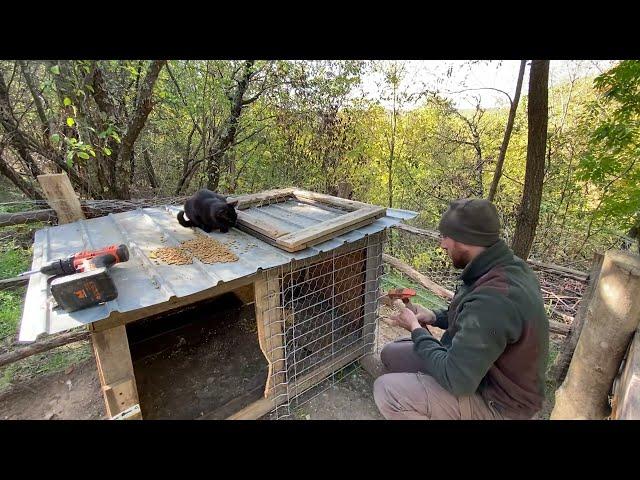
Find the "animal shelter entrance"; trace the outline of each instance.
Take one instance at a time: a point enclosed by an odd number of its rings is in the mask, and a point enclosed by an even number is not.
[[[146,419],[196,419],[207,415],[207,419],[224,419],[262,397],[267,376],[268,364],[259,347],[253,303],[247,305],[231,292],[209,301],[205,301],[177,313],[167,315],[159,321],[155,318],[146,319],[129,325],[127,331],[141,409]]]

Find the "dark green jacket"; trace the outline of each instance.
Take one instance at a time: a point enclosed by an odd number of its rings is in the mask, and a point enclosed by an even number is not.
[[[436,379],[439,384],[456,396],[465,396],[478,392],[506,416],[518,419],[530,418],[542,407],[548,352],[549,323],[545,311],[538,280],[532,270],[512,252],[502,239],[467,264],[460,277],[462,281],[448,309],[436,312],[436,326],[447,330],[439,342],[426,329],[420,328],[411,332],[415,351],[425,362],[425,371]]]

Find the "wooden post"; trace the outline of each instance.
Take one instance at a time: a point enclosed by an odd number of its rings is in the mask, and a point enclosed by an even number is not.
[[[621,377],[617,386],[614,385],[614,395],[612,405],[612,419],[621,419],[640,420],[640,327],[635,334],[626,357],[626,361],[622,367]]]
[[[555,406],[550,419],[603,419],[609,415],[608,395],[630,341],[639,324],[640,314],[640,257],[624,251],[617,250],[606,252],[595,291],[588,307],[581,334],[566,377],[561,387],[557,390]]]
[[[567,337],[563,343],[550,372],[550,376],[554,381],[557,386],[563,382],[567,372],[579,338],[583,327],[588,305],[593,295],[600,273],[604,256],[600,253],[596,253],[594,257],[588,285],[580,301],[577,313],[571,325],[571,329]]]
[[[377,323],[377,312],[379,291],[379,280],[381,275],[383,243],[386,240],[384,232],[379,235],[370,236],[367,244],[366,253],[366,267],[364,305],[364,315],[363,338],[365,349],[365,353],[372,353],[375,348],[376,327]],[[374,239],[375,243],[371,244],[371,239]]]
[[[48,202],[55,211],[57,215],[59,224],[63,224],[73,222],[85,218],[81,208],[80,203],[75,193],[66,172],[59,174],[53,174],[39,175],[37,178]]]
[[[139,404],[137,389],[125,326],[121,325],[110,329],[92,333],[92,342],[108,416],[112,418],[125,411]]]

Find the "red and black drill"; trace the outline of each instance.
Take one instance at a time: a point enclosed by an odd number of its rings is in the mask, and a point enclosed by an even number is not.
[[[129,261],[129,250],[125,244],[112,245],[99,249],[79,252],[66,258],[54,260],[37,269],[19,274],[23,276],[39,273],[53,276],[48,279],[52,295],[60,307],[69,312],[82,309],[115,299],[118,295],[116,287],[108,273],[107,269],[118,263]]]

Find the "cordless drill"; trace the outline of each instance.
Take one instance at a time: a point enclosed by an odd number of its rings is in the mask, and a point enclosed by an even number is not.
[[[69,275],[103,267],[108,268],[117,263],[129,261],[129,252],[126,245],[122,244],[120,245],[112,245],[96,250],[90,250],[79,252],[66,258],[51,261],[40,268],[22,273],[19,276],[31,275],[37,273],[60,276]]]
[[[79,252],[66,258],[54,260],[35,270],[24,272],[21,276],[39,273],[53,276],[48,279],[52,294],[58,306],[69,312],[97,305],[117,298],[118,293],[113,281],[108,273],[107,269],[118,263],[129,261],[129,251],[125,244],[112,245],[99,249]]]

